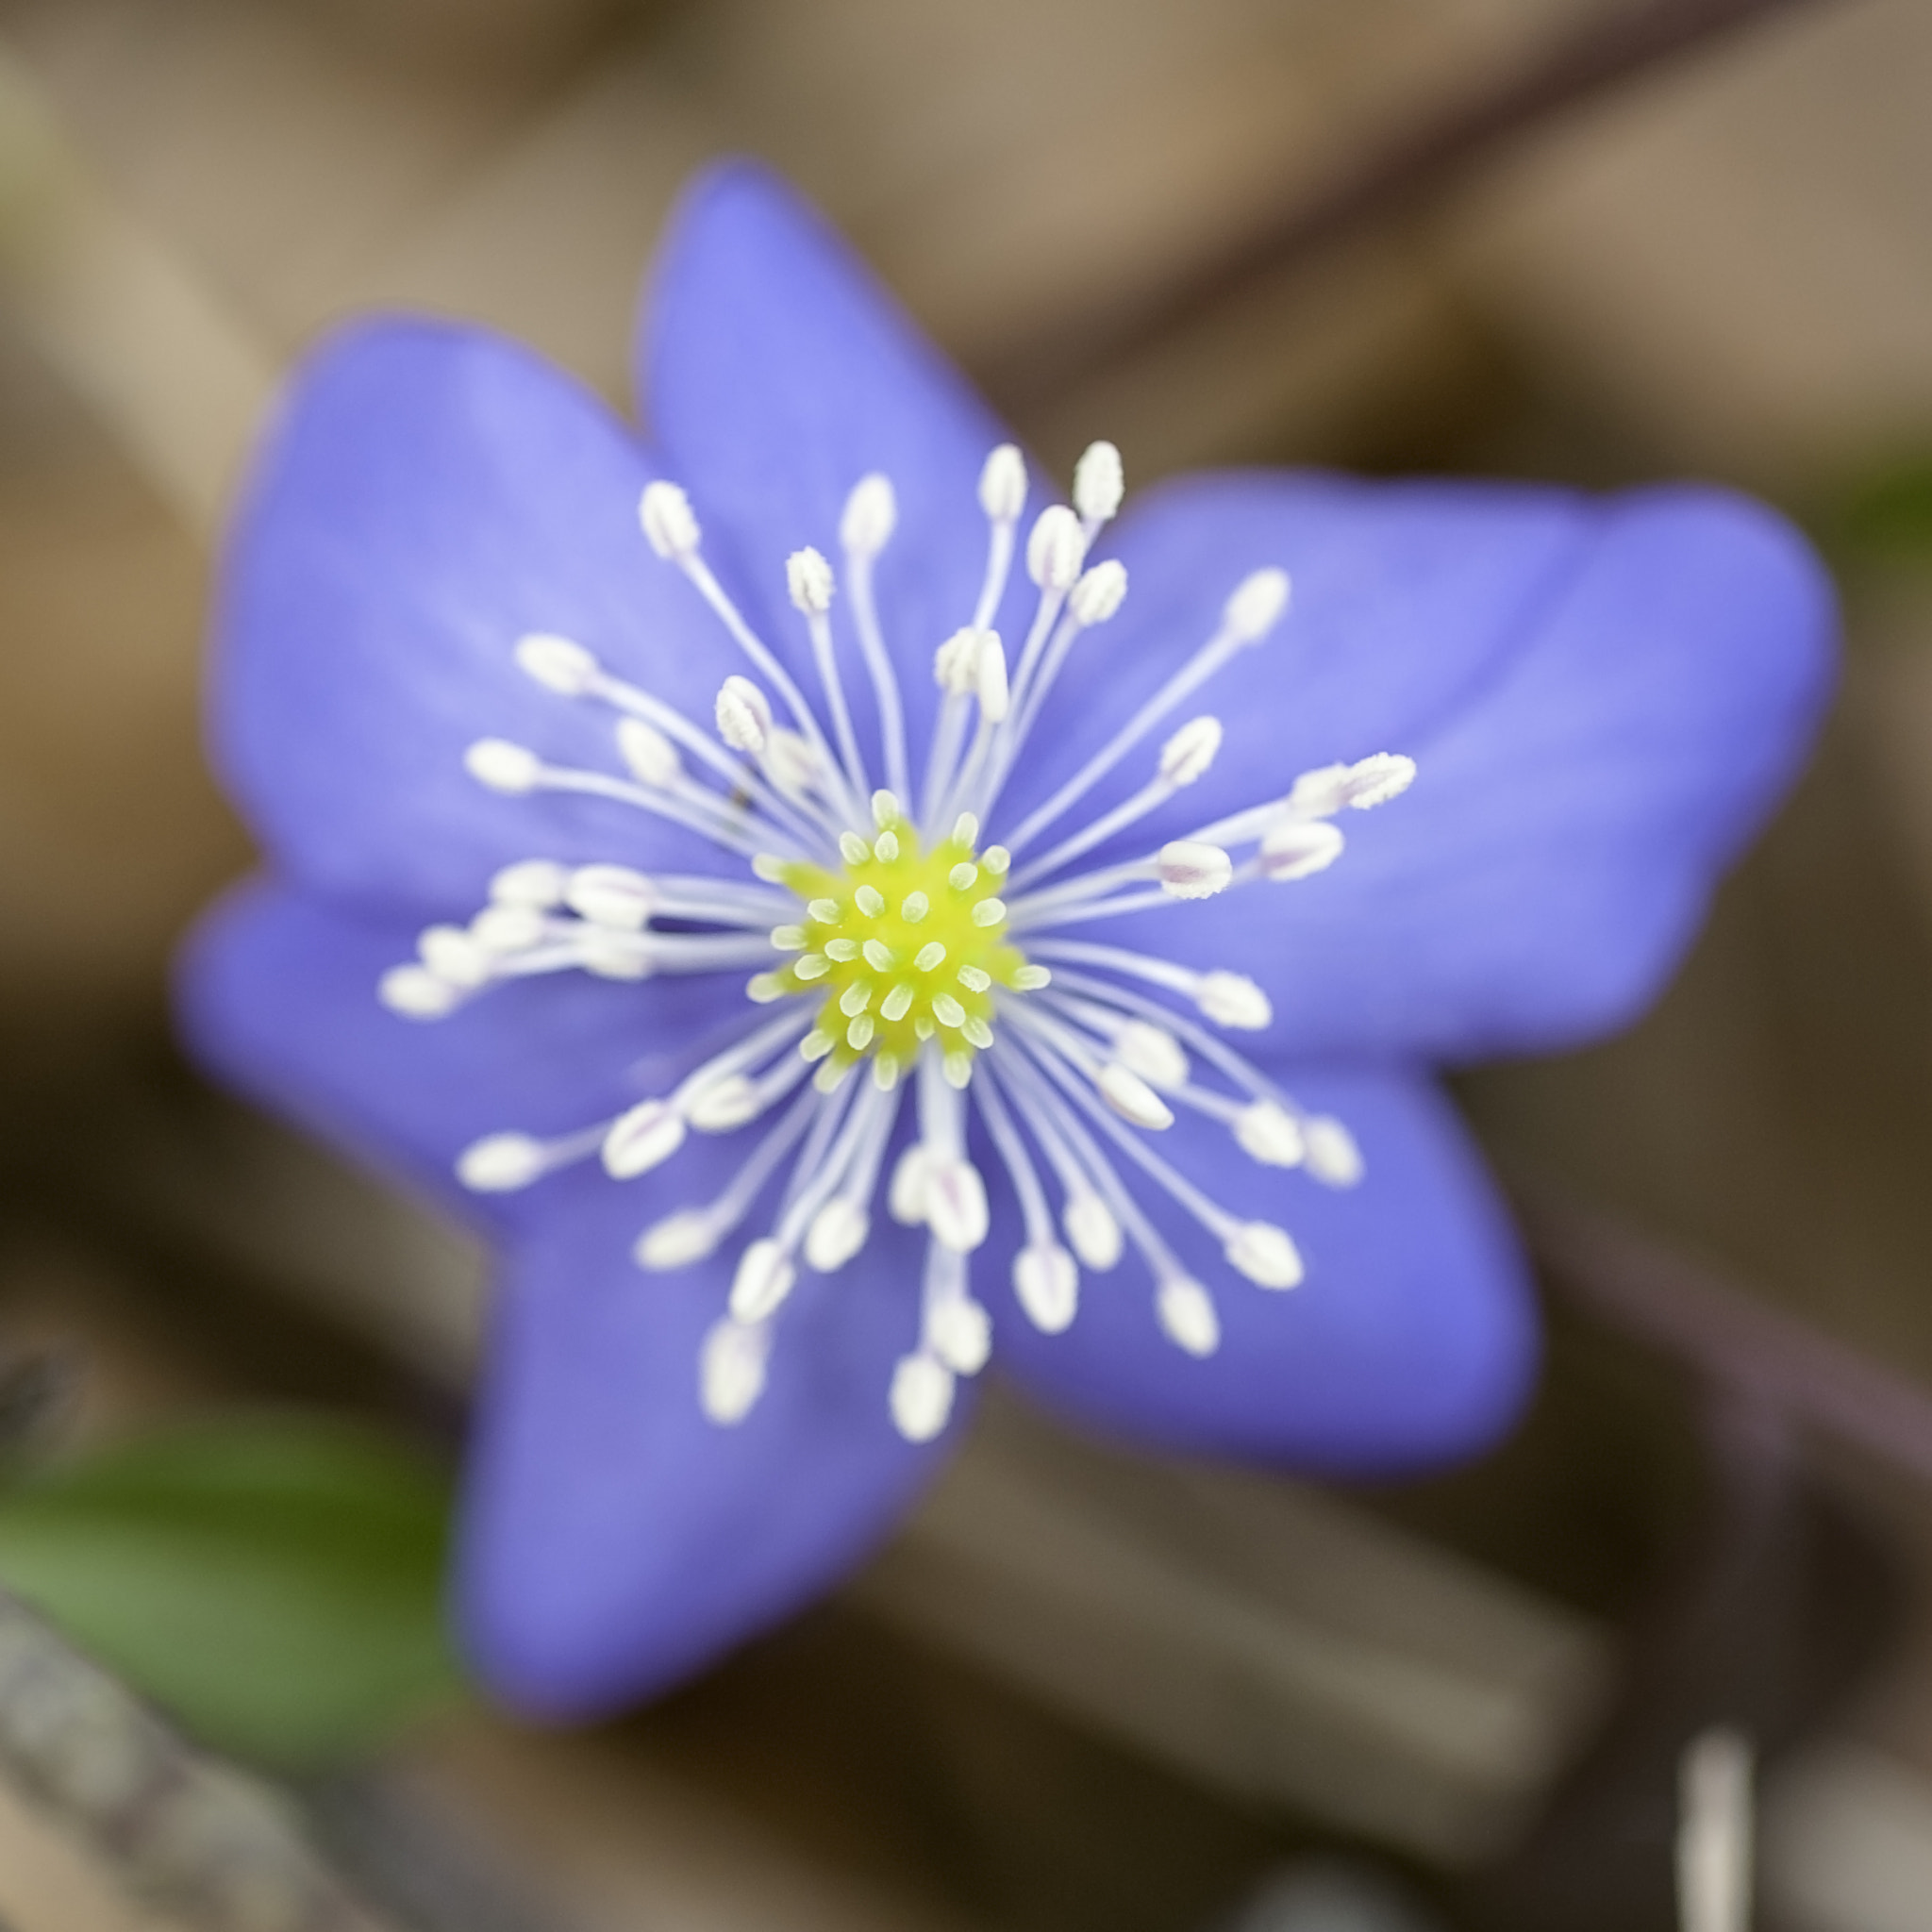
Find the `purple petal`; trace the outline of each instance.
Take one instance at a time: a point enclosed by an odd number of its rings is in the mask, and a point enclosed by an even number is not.
[[[1227,584],[1252,564],[1282,561],[1298,576],[1298,600],[1275,641],[1240,658],[1200,694],[1229,728],[1220,765],[1141,831],[1141,851],[1238,805],[1279,795],[1301,769],[1385,750],[1413,755],[1421,773],[1409,793],[1370,813],[1341,812],[1348,850],[1315,877],[1084,926],[1077,936],[1253,974],[1275,1000],[1271,1053],[1458,1058],[1570,1044],[1629,1020],[1653,996],[1696,929],[1711,887],[1796,774],[1830,692],[1834,613],[1827,579],[1797,533],[1761,507],[1716,491],[1678,488],[1635,492],[1589,510],[1570,496],[1465,485],[1349,489],[1321,482],[1222,480],[1177,489],[1122,539],[1153,606],[1108,662],[1118,675],[1080,685],[1043,727],[1064,722],[1068,761],[1108,730],[1208,626]],[[1142,780],[1151,758],[1116,781],[1116,792]],[[1191,607],[1174,584],[1190,571],[1196,585]]]
[[[1013,1209],[1005,1199],[1001,1233],[974,1272],[994,1314],[1001,1364],[1041,1399],[1108,1432],[1180,1448],[1344,1473],[1424,1466],[1481,1449],[1511,1423],[1527,1392],[1537,1362],[1535,1308],[1512,1231],[1480,1159],[1446,1101],[1420,1075],[1310,1068],[1289,1070],[1284,1083],[1305,1106],[1340,1116],[1356,1138],[1367,1167],[1354,1189],[1326,1189],[1299,1173],[1261,1167],[1235,1149],[1224,1128],[1188,1111],[1148,1142],[1232,1213],[1287,1228],[1307,1270],[1302,1286],[1286,1291],[1259,1287],[1226,1265],[1216,1241],[1122,1157],[1115,1162],[1139,1201],[1214,1299],[1223,1331],[1219,1351],[1204,1361],[1183,1353],[1157,1324],[1152,1278],[1130,1248],[1113,1272],[1083,1274],[1078,1317],[1063,1335],[1042,1335],[1028,1323],[1008,1290]]]
[[[592,395],[523,349],[475,330],[417,322],[379,322],[337,335],[299,373],[257,461],[223,567],[212,704],[214,756],[229,791],[284,870],[316,890],[375,908],[472,908],[494,868],[530,855],[715,871],[727,862],[710,843],[621,805],[575,799],[494,796],[466,774],[462,755],[476,739],[505,736],[558,761],[623,775],[608,713],[541,690],[515,666],[513,646],[528,631],[566,634],[706,725],[719,681],[737,664],[723,632],[675,571],[650,552],[637,523],[638,497],[652,474],[629,431]]]
[[[549,1718],[589,1715],[674,1683],[823,1592],[877,1544],[940,1464],[971,1402],[963,1389],[951,1431],[937,1443],[914,1448],[895,1432],[887,1405],[893,1364],[917,1340],[919,1256],[914,1236],[884,1221],[860,1258],[830,1278],[805,1274],[779,1316],[765,1393],[741,1424],[714,1425],[697,1406],[699,1347],[724,1305],[732,1262],[724,1256],[680,1274],[643,1274],[626,1257],[642,1218],[621,1190],[586,1175],[514,1251],[499,1311],[467,1498],[459,1573],[463,1620],[473,1656],[492,1686],[518,1707]],[[712,1143],[681,1153],[675,1164],[692,1202],[722,1186],[733,1156]]]
[[[1007,433],[842,241],[787,187],[761,168],[739,162],[713,170],[688,192],[660,254],[640,345],[640,383],[667,473],[687,486],[723,567],[794,670],[807,662],[800,622],[785,602],[783,564],[790,552],[812,544],[837,563],[840,516],[850,489],[869,472],[886,473],[898,494],[898,527],[877,568],[882,628],[899,664],[917,775],[934,707],[932,651],[971,617],[984,569],[987,529],[975,496],[981,464]],[[872,716],[868,684],[848,633],[842,649],[845,685],[863,722]],[[1006,625],[1010,647],[1015,616],[1030,607],[1032,590],[1017,568]],[[850,609],[842,598],[833,612],[841,630]],[[876,745],[861,721],[862,744]]]
[[[518,1194],[480,1196],[461,1189],[452,1172],[458,1154],[483,1135],[510,1129],[548,1136],[587,1127],[669,1086],[741,1027],[748,1009],[737,975],[703,975],[620,985],[575,973],[492,988],[450,1017],[427,1023],[400,1017],[380,1004],[375,989],[384,970],[413,956],[416,928],[392,921],[361,920],[275,885],[257,881],[234,892],[207,915],[181,956],[176,1008],[186,1040],[198,1059],[226,1082],[357,1158],[379,1163],[465,1218],[505,1220],[544,1210],[564,1183],[553,1176]],[[653,1214],[654,1184],[619,1189],[635,1214]]]

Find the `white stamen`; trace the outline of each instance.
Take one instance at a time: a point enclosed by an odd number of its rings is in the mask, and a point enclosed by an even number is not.
[[[842,513],[840,532],[841,545],[854,555],[870,558],[877,555],[889,541],[897,525],[896,498],[892,484],[885,475],[875,473],[864,476],[851,491]]]
[[[976,688],[978,659],[984,637],[989,633],[962,627],[938,647],[934,661],[935,681],[950,695],[964,696],[972,693]]]
[[[1032,581],[1045,591],[1065,595],[1079,578],[1087,541],[1074,512],[1063,506],[1054,505],[1041,511],[1027,541],[1027,569]]]
[[[638,931],[646,924],[655,908],[656,895],[650,879],[624,866],[601,864],[579,868],[570,875],[564,902],[581,917],[612,929]]]
[[[1109,1272],[1120,1260],[1124,1246],[1123,1231],[1117,1218],[1098,1193],[1089,1190],[1070,1194],[1063,1209],[1062,1223],[1070,1244],[1083,1265],[1096,1272]]]
[[[1107,559],[1083,572],[1068,595],[1068,608],[1079,629],[1091,628],[1108,621],[1118,612],[1127,592],[1128,581],[1124,566],[1117,560]]]
[[[1262,989],[1248,976],[1217,970],[1201,975],[1194,990],[1195,1002],[1206,1016],[1223,1027],[1244,1030],[1263,1030],[1272,1024],[1272,1006]]]
[[[1255,1159],[1264,1165],[1290,1168],[1301,1165],[1306,1150],[1303,1130],[1295,1117],[1274,1101],[1263,1099],[1249,1103],[1234,1117],[1233,1131],[1238,1143]]]
[[[631,716],[619,719],[615,733],[620,755],[632,774],[642,783],[667,789],[676,784],[684,773],[681,758],[670,739],[647,722]]]
[[[654,1272],[666,1272],[684,1268],[712,1254],[721,1236],[713,1216],[701,1208],[676,1211],[646,1231],[635,1245],[634,1256],[640,1266]]]
[[[1021,451],[1008,442],[995,447],[987,458],[979,478],[978,496],[983,512],[992,523],[1015,523],[1024,509],[1026,491],[1026,472]]]
[[[542,912],[533,906],[491,903],[472,919],[468,930],[473,941],[490,954],[507,957],[534,947],[545,937],[546,926]]]
[[[378,998],[387,1008],[402,1017],[419,1020],[441,1019],[462,1002],[462,990],[446,982],[424,965],[402,965],[388,970],[378,981]]]
[[[423,964],[440,978],[458,988],[472,989],[484,985],[491,975],[491,961],[488,951],[465,929],[447,924],[426,928],[419,937],[418,946]]]
[[[1169,787],[1179,788],[1193,784],[1209,769],[1222,744],[1224,734],[1219,719],[1209,714],[1196,717],[1180,727],[1164,742],[1158,766],[1159,778]]]
[[[1147,1130],[1159,1130],[1172,1126],[1174,1115],[1141,1075],[1121,1062],[1111,1062],[1099,1069],[1093,1082],[1103,1097],[1125,1121]]]
[[[592,653],[572,640],[549,634],[529,634],[518,641],[513,656],[520,668],[538,684],[561,695],[575,697],[588,693],[598,681],[601,667]]]
[[[923,1352],[903,1357],[895,1367],[890,1392],[890,1404],[895,1425],[909,1441],[924,1442],[935,1439],[944,1428],[952,1407],[956,1384],[954,1374],[933,1357]]]
[[[1327,817],[1344,808],[1370,809],[1404,792],[1413,781],[1418,770],[1413,759],[1396,754],[1376,754],[1351,764],[1336,764],[1306,772],[1296,779],[1287,801],[1289,810],[1301,817]]]
[[[1113,1041],[1113,1055],[1119,1062],[1158,1089],[1178,1091],[1188,1084],[1190,1070],[1188,1057],[1171,1032],[1145,1020],[1130,1020],[1120,1027]]]
[[[730,1132],[755,1119],[763,1108],[758,1085],[743,1074],[732,1074],[703,1088],[687,1104],[685,1113],[690,1125],[701,1132],[719,1134]]]
[[[1257,570],[1242,581],[1229,597],[1224,610],[1224,626],[1231,635],[1245,644],[1258,641],[1274,628],[1287,608],[1291,588],[1287,574],[1276,568]]]
[[[778,1241],[767,1236],[750,1243],[741,1257],[735,1273],[728,1304],[731,1315],[741,1324],[760,1323],[771,1317],[789,1295],[796,1280],[796,1268]]]
[[[829,609],[834,596],[835,577],[830,565],[823,555],[814,548],[807,547],[792,554],[787,560],[787,591],[795,608],[808,615],[824,615]]]
[[[895,1165],[889,1190],[888,1206],[891,1218],[900,1224],[910,1226],[922,1224],[925,1220],[928,1185],[935,1151],[927,1142],[919,1140],[907,1146]]]
[[[1192,900],[1213,896],[1226,888],[1233,876],[1232,858],[1223,848],[1199,841],[1182,840],[1171,841],[1162,847],[1156,859],[1156,872],[1164,891],[1174,898]]]
[[[641,495],[639,511],[641,526],[653,550],[662,558],[684,561],[695,555],[701,541],[700,527],[686,492],[676,485],[658,480],[647,486]]]
[[[1199,1358],[1210,1357],[1219,1348],[1221,1337],[1219,1319],[1210,1295],[1198,1281],[1184,1275],[1173,1275],[1161,1281],[1157,1291],[1156,1307],[1161,1327],[1174,1342],[1186,1352]]]
[[[963,1295],[941,1302],[930,1311],[926,1324],[926,1340],[936,1355],[957,1374],[972,1376],[983,1369],[991,1354],[991,1319],[983,1306]]]
[[[456,1165],[457,1177],[466,1188],[482,1192],[514,1191],[523,1189],[541,1177],[549,1169],[548,1152],[542,1143],[527,1134],[499,1133],[474,1143],[460,1155]]]
[[[1360,1181],[1366,1169],[1357,1144],[1344,1124],[1331,1116],[1314,1116],[1304,1121],[1305,1166],[1311,1176],[1326,1185],[1338,1188],[1353,1187]]]
[[[736,674],[725,677],[715,703],[715,716],[719,736],[729,748],[756,757],[763,751],[774,724],[770,704],[762,691],[748,679]]]
[[[1252,1222],[1242,1224],[1225,1243],[1224,1254],[1231,1266],[1261,1287],[1278,1291],[1294,1288],[1304,1280],[1305,1269],[1298,1250],[1286,1231],[1269,1223]]]
[[[980,633],[975,668],[975,687],[982,717],[990,723],[996,724],[1007,716],[1009,701],[1007,663],[1003,644],[997,633],[990,630]]]
[[[637,1176],[662,1163],[679,1149],[686,1136],[686,1122],[675,1107],[661,1099],[650,1099],[631,1108],[612,1124],[603,1141],[602,1159],[608,1173],[621,1180]]]
[[[571,870],[551,860],[530,859],[511,864],[496,873],[490,881],[489,895],[492,902],[545,909],[561,903]]]
[[[826,1204],[814,1218],[806,1239],[804,1252],[808,1266],[820,1273],[835,1273],[861,1250],[870,1233],[870,1216],[860,1202],[841,1193]]]
[[[1013,1263],[1013,1286],[1022,1308],[1035,1326],[1046,1334],[1058,1334],[1071,1327],[1078,1304],[1078,1272],[1072,1255],[1055,1242],[1023,1248]]]
[[[990,1225],[988,1203],[983,1182],[976,1169],[963,1157],[935,1160],[928,1169],[923,1191],[924,1217],[940,1244],[958,1253],[970,1253],[985,1242]]]
[[[1083,520],[1095,525],[1110,520],[1118,511],[1124,493],[1124,469],[1119,450],[1111,441],[1097,441],[1088,446],[1075,466],[1073,488],[1074,504]]]
[[[1261,839],[1257,858],[1257,869],[1262,877],[1280,883],[1307,877],[1328,868],[1341,855],[1345,844],[1342,833],[1324,819],[1301,820],[1290,818],[1277,822]]]
[[[470,775],[490,790],[510,795],[528,793],[536,789],[544,774],[541,761],[533,751],[504,740],[487,739],[470,745],[463,761]]]
[[[770,1331],[763,1324],[744,1323],[727,1315],[713,1325],[705,1338],[700,1356],[700,1401],[707,1417],[717,1424],[729,1425],[741,1422],[758,1401],[765,1386],[771,1341]]]

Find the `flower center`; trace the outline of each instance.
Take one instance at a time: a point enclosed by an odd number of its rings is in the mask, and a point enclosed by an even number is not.
[[[998,892],[1010,860],[1000,845],[976,850],[977,824],[971,814],[960,814],[948,836],[926,847],[890,792],[874,797],[876,834],[871,841],[851,831],[839,841],[843,868],[834,871],[804,862],[784,863],[776,879],[805,902],[805,922],[775,927],[772,944],[798,957],[752,982],[753,997],[766,1002],[792,994],[821,994],[824,1003],[800,1049],[808,1059],[826,1061],[818,1077],[828,1088],[857,1060],[872,1058],[875,1084],[890,1091],[926,1041],[938,1040],[951,1085],[967,1086],[974,1054],[993,1044],[994,986],[1024,991],[1046,978],[1008,938],[1008,909]]]

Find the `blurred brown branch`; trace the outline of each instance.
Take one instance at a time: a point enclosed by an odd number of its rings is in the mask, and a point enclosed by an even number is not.
[[[1235,239],[1185,263],[1168,280],[1108,301],[1083,317],[1056,317],[1052,335],[1022,342],[975,373],[995,401],[1015,415],[1185,329],[1241,297],[1250,288],[1452,188],[1475,166],[1624,84],[1660,71],[1722,37],[1820,0],[1637,0],[1589,15],[1573,33],[1467,96],[1455,100],[1359,158],[1347,158],[1310,191],[1297,191]]]

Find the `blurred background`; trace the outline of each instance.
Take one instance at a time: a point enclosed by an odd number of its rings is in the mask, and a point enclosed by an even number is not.
[[[780,1928],[1154,1932],[1662,1932],[1686,1745],[1728,1725],[1756,1752],[1760,1925],[1790,1932],[1932,1932],[1932,9],[1911,0],[0,0],[0,1881],[8,1932],[364,1925],[431,1932]],[[322,327],[375,304],[476,318],[525,339],[622,404],[635,282],[684,175],[727,150],[764,155],[822,203],[1057,469],[1097,434],[1123,445],[1132,480],[1229,459],[1525,475],[1600,485],[1693,475],[1759,491],[1808,525],[1840,572],[1850,639],[1844,692],[1812,774],[1738,875],[1676,986],[1640,1028],[1583,1056],[1468,1073],[1457,1091],[1520,1206],[1548,1301],[1550,1372],[1524,1428],[1486,1461],[1427,1482],[1348,1491],[1124,1457],[997,1397],[960,1461],[890,1549],[835,1599],[650,1710],[580,1735],[522,1731],[463,1690],[435,1622],[443,1505],[485,1304],[482,1258],[445,1228],[195,1082],[168,1043],[167,961],[185,922],[250,856],[199,762],[196,691],[211,556],[228,491],[280,373]]]

